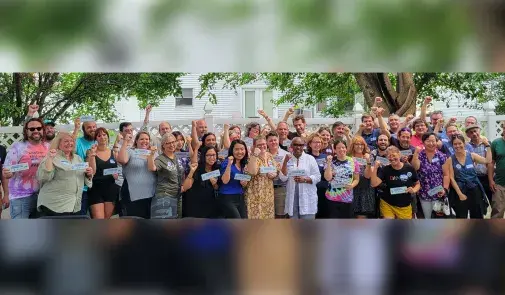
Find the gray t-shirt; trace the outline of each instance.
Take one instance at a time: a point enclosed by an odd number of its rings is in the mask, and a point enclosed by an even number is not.
[[[175,197],[180,193],[180,189],[182,184],[182,178],[184,170],[182,166],[181,162],[175,155],[173,160],[171,159],[164,154],[159,155],[155,161],[155,165],[157,169],[157,178],[156,191],[155,196],[158,197],[170,196]]]
[[[128,163],[122,167],[122,171],[124,177],[128,183],[128,187],[131,201],[136,201],[138,200],[150,198],[154,196],[156,185],[156,173],[148,170],[147,161],[147,157],[135,154],[135,149],[129,149],[128,151],[129,159]]]

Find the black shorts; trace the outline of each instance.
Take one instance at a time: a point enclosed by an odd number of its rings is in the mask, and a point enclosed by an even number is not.
[[[88,202],[89,206],[96,204],[108,202],[114,203],[118,200],[120,187],[114,183],[100,184],[96,184],[94,183],[92,187],[88,191]]]

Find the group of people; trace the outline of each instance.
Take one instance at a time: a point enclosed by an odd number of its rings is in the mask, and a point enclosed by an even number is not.
[[[458,128],[455,117],[445,122],[441,110],[429,114],[430,122],[425,122],[427,106],[431,103],[431,97],[426,97],[419,117],[408,116],[404,122],[395,114],[390,114],[386,123],[381,98],[377,98],[370,114],[362,115],[360,126],[355,134],[342,122],[336,122],[330,127],[323,126],[313,133],[308,132],[305,118],[301,114],[291,118],[295,131],[289,131],[288,119],[295,113],[291,107],[277,125],[263,110],[258,113],[267,121],[263,128],[259,122],[249,123],[243,131],[239,126],[225,124],[223,133],[219,135],[207,131],[206,120],[193,121],[190,137],[174,130],[168,122],[160,123],[157,134],[149,133],[149,118],[151,107],[147,108],[143,128],[135,134],[131,123],[121,122],[116,140],[110,145],[109,130],[98,128],[93,118],[76,119],[74,133],[56,132],[54,122],[32,117],[39,106],[30,105],[23,131],[23,140],[12,145],[5,158],[0,154],[2,161],[3,208],[10,208],[11,218],[30,218],[79,215],[88,215],[97,219],[107,219],[115,215],[145,219],[200,218],[271,219],[382,218],[386,219],[439,218],[484,218],[490,205],[493,218],[503,218],[505,213],[505,134],[491,143],[482,135],[476,117],[465,118],[463,133]],[[81,129],[84,136],[77,137]]]

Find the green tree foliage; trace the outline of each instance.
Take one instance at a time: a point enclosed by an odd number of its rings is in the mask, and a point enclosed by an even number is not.
[[[136,97],[139,103],[139,107],[143,108],[148,104],[156,105],[163,99],[172,95],[181,95],[182,90],[178,79],[184,73],[0,73],[0,122],[4,125],[18,125],[23,121],[28,105],[35,103],[39,105],[39,116],[68,123],[75,116],[87,114],[93,115],[98,119],[108,122],[118,120],[113,104],[122,99],[130,97]]]
[[[498,104],[497,110],[501,112],[505,111],[505,100],[503,99],[505,92],[505,79],[503,74],[489,73],[208,73],[200,76],[200,80],[202,88],[198,97],[209,97],[214,103],[217,99],[212,91],[219,85],[224,88],[235,89],[239,86],[258,81],[264,81],[268,86],[270,90],[278,90],[282,94],[275,104],[288,103],[301,106],[310,106],[323,102],[327,102],[327,107],[323,110],[323,114],[329,116],[339,116],[352,109],[355,95],[362,92],[367,107],[371,107],[376,96],[384,97],[384,105],[389,113],[395,112],[401,116],[415,112],[416,103],[420,104],[425,96],[433,96],[435,100],[448,101],[457,97],[462,97],[464,102],[461,106],[479,108],[482,103],[491,100],[496,100]],[[409,100],[409,88],[411,94],[412,100]],[[218,81],[224,81],[221,85]]]

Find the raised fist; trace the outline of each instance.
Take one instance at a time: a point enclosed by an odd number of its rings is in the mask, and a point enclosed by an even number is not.
[[[57,154],[57,153],[56,149],[52,149],[48,151],[48,155],[50,159],[54,159]]]
[[[426,96],[425,99],[424,103],[427,105],[428,104],[432,102],[432,97],[430,96]]]
[[[150,147],[151,155],[154,155],[155,154],[157,150],[157,146],[152,146]]]
[[[29,116],[33,116],[39,109],[39,106],[35,103],[31,105],[29,105],[28,110],[28,114]]]
[[[146,110],[145,108],[146,113],[150,113],[152,111],[152,107],[149,103],[149,105],[147,105]]]
[[[230,167],[232,163],[233,165],[234,157],[233,156],[229,156],[228,159],[228,164]]]
[[[258,156],[261,152],[261,150],[259,148],[255,148],[253,154],[253,155]]]
[[[382,102],[382,98],[380,97],[376,97],[375,100],[376,103],[381,103]]]
[[[88,154],[92,157],[96,156],[97,152],[97,144],[95,144],[90,148],[90,153]]]
[[[332,155],[328,155],[326,159],[328,163],[331,163],[333,158],[333,156]]]
[[[74,125],[75,129],[79,129],[81,125],[81,120],[79,117],[74,120]]]

